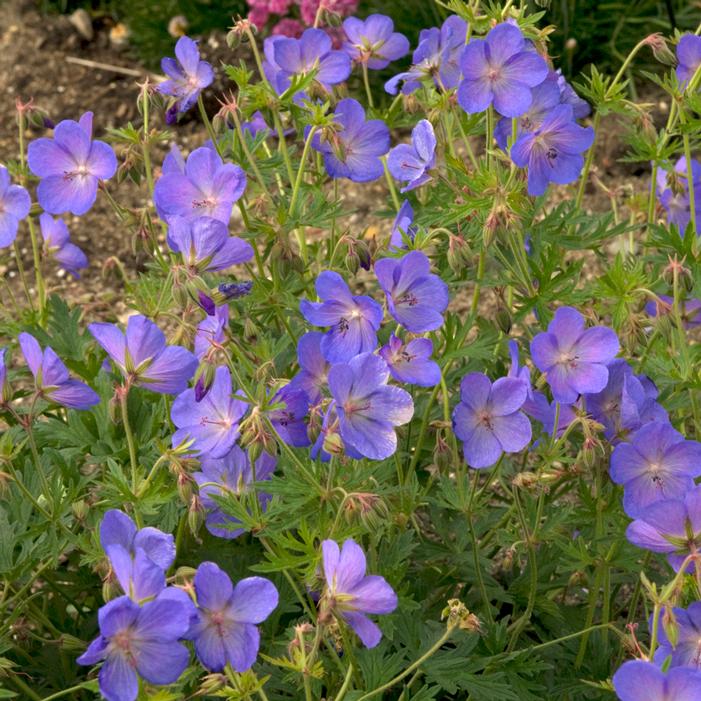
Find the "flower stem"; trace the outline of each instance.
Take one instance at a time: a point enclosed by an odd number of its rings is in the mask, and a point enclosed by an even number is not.
[[[353,671],[353,666],[351,662],[348,667],[343,683],[337,695],[335,696],[334,701],[342,701],[346,693],[350,687]]]
[[[149,127],[149,100],[147,87],[146,83],[142,90],[143,127],[142,146],[142,152],[145,174],[150,195],[153,197],[154,189],[154,184],[150,152]]]
[[[27,218],[27,222],[30,234],[34,265],[35,276],[37,287],[37,293],[39,300],[39,309],[40,323],[42,322],[45,314],[46,304],[46,293],[44,280],[41,265],[41,258],[37,235],[33,219],[31,216]]]
[[[454,625],[448,625],[447,629],[441,637],[419,658],[402,672],[388,682],[381,686],[376,688],[360,697],[357,701],[365,701],[382,693],[396,684],[405,678],[439,650],[450,637],[454,629]]]
[[[219,156],[223,159],[223,155],[220,149],[215,132],[206,111],[201,93],[198,98],[198,106],[201,117],[205,125],[208,134]]]
[[[507,650],[513,650],[521,633],[530,620],[534,609],[537,594],[538,576],[537,561],[534,543],[534,535],[530,532],[516,488],[513,488],[512,492],[516,506],[519,519],[523,532],[523,537],[527,544],[530,573],[530,584],[526,609],[520,618],[513,624],[512,631],[512,636],[509,644]]]
[[[241,146],[252,169],[259,184],[270,202],[274,204],[273,198],[269,191],[252,154],[246,142],[240,120],[236,110],[232,110],[231,114],[233,118]]]
[[[128,400],[129,386],[119,387],[119,394],[121,411],[124,429],[128,445],[130,459],[131,473],[131,490],[136,499],[138,479],[138,467],[134,437],[131,428],[128,415]],[[140,528],[141,526],[138,511],[135,508],[135,519]]]
[[[697,230],[697,216],[694,178],[692,168],[693,164],[691,150],[689,134],[687,129],[684,129],[682,135],[684,153],[686,161],[686,174],[688,187],[688,191],[690,214],[690,220],[692,227],[692,231],[696,236]],[[682,108],[679,111],[682,128],[686,126],[686,117]]]
[[[32,217],[30,215],[27,220],[31,239],[35,276],[39,301],[39,309],[40,323],[42,323],[44,317],[46,302],[45,286],[41,266],[41,260],[37,236]],[[20,155],[21,173],[20,178],[22,185],[26,187],[26,155],[24,139],[25,120],[24,113],[20,111],[17,118],[18,128],[18,136]],[[17,255],[18,265],[23,283],[28,294],[24,272],[19,253],[18,246],[14,249]]]
[[[370,87],[369,79],[367,62],[362,60],[362,70],[363,80],[368,101],[368,104],[371,109],[374,109],[374,105],[371,88]]]
[[[305,167],[309,154],[311,148],[312,140],[317,130],[317,126],[312,126],[305,141],[301,158],[292,193],[288,214],[291,217],[295,210],[304,176]],[[302,259],[305,264],[308,262],[308,254],[306,238],[303,227],[297,227],[297,235]]]
[[[492,147],[493,134],[494,130],[494,111],[492,105],[490,104],[486,112],[485,125],[485,152],[487,167],[490,167],[491,163],[491,156],[490,152]]]
[[[388,157],[384,156],[381,158],[382,162],[386,180],[391,196],[395,209],[399,212],[401,206],[396,188],[392,177],[389,171],[387,163],[387,158]]]
[[[23,262],[22,263],[21,251],[16,239],[13,243],[13,248],[15,253],[15,257],[20,278],[26,298],[32,312],[34,312],[34,305],[31,293],[30,292],[27,280]]]
[[[601,114],[598,110],[595,114],[593,127],[594,131],[594,140],[587,154],[587,156],[582,173],[581,172],[579,185],[575,202],[575,208],[578,210],[581,206],[588,177],[593,161],[595,153],[596,141],[599,129],[601,118]]]
[[[471,306],[471,316],[473,319],[476,314],[480,298],[481,285],[484,274],[486,257],[486,250],[484,244],[483,244],[480,250],[475,288],[474,288]]]

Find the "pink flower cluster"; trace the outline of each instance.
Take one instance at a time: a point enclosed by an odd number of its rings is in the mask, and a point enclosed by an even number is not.
[[[276,15],[279,19],[272,29],[272,34],[299,37],[305,28],[314,25],[319,8],[342,17],[352,15],[357,9],[360,0],[247,0],[250,8],[248,19],[260,29],[265,27],[272,15]],[[298,13],[298,19],[294,15]],[[294,8],[298,8],[296,13]]]

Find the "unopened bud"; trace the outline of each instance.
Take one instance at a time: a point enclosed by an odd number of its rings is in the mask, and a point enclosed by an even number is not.
[[[104,601],[108,602],[121,595],[121,588],[114,574],[111,572],[103,582],[102,587],[102,596]]]
[[[256,338],[258,334],[258,328],[256,324],[251,317],[246,317],[244,321],[244,337],[249,340]]]
[[[369,271],[372,264],[372,256],[368,245],[365,241],[359,240],[356,243],[356,253],[359,259],[360,265],[364,270]]]
[[[654,33],[645,38],[643,43],[650,47],[656,60],[665,65],[670,66],[676,64],[676,58],[674,52],[670,49],[664,36],[660,33]]]
[[[177,477],[177,490],[181,500],[185,504],[190,503],[193,495],[193,480],[186,472],[180,472]]]
[[[351,248],[347,253],[345,262],[346,268],[351,275],[355,275],[360,267],[360,260],[358,255],[356,251]]]
[[[59,637],[58,642],[60,648],[68,652],[77,653],[85,650],[85,642],[76,637],[69,634],[62,633]]]
[[[447,261],[451,269],[454,273],[459,274],[463,271],[470,259],[471,253],[469,246],[461,237],[451,234],[449,238],[447,256]]]
[[[84,521],[87,516],[90,509],[87,503],[83,500],[78,500],[71,505],[72,511],[75,517],[79,521]]]
[[[323,450],[331,455],[342,455],[344,452],[343,442],[339,434],[335,432],[330,432],[324,437],[323,446]]]
[[[508,335],[511,331],[512,323],[511,316],[509,310],[505,307],[500,307],[496,313],[496,321],[498,326],[504,334]]]
[[[664,631],[673,649],[676,648],[679,638],[679,627],[672,606],[665,606],[662,616],[662,620],[661,620]]]
[[[212,695],[217,695],[217,693],[226,687],[228,683],[227,677],[224,674],[214,673],[213,674],[209,674],[203,677],[200,687],[196,695],[206,697]]]
[[[436,443],[433,454],[433,461],[434,463],[440,471],[445,471],[450,467],[452,460],[451,451],[449,445],[441,431],[438,431],[436,437]]]
[[[216,370],[213,364],[204,359],[200,364],[195,375],[195,398],[196,402],[200,402],[208,393],[214,381]]]
[[[263,443],[256,441],[249,443],[248,450],[248,455],[249,461],[251,465],[255,464],[256,462],[263,452]]]
[[[195,495],[191,499],[187,517],[188,525],[193,536],[196,538],[204,522],[205,516],[205,509],[199,497]]]

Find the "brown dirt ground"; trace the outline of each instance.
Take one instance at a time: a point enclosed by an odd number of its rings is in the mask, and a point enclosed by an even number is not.
[[[85,110],[93,110],[96,135],[101,136],[106,128],[124,126],[129,120],[140,121],[136,106],[140,79],[111,71],[84,67],[68,62],[66,58],[73,57],[139,70],[146,76],[148,72],[132,60],[124,50],[110,45],[109,26],[98,19],[94,22],[95,36],[89,41],[83,38],[66,16],[41,16],[32,0],[7,0],[0,6],[0,162],[19,158],[15,116],[15,99],[33,99],[35,105],[44,109],[55,123],[65,118],[76,119]],[[143,261],[133,254],[130,235],[120,224],[104,197],[99,196],[96,205],[83,218],[69,217],[67,221],[73,238],[87,253],[91,265],[77,281],[47,266],[47,282],[51,291],[58,291],[73,301],[83,304],[91,316],[124,312],[124,304],[118,293],[119,280],[104,274],[103,266],[108,256],[118,256],[129,272],[137,270]],[[643,193],[647,187],[648,168],[618,162],[625,150],[620,129],[612,120],[607,120],[598,141],[595,173],[610,189],[620,192],[620,204],[632,188]],[[383,208],[384,184],[367,187],[342,186],[344,205],[355,213],[345,222],[356,236],[369,226],[386,231],[389,222],[373,215],[374,209]],[[176,140],[187,151],[204,141],[204,132],[193,111],[191,118],[177,127]],[[204,56],[216,66],[224,59],[231,62],[235,58],[225,45],[223,33],[210,37],[201,44]],[[118,201],[130,207],[143,207],[144,190],[128,182],[109,185]],[[0,254],[0,273],[19,291],[16,260],[10,248]],[[588,206],[598,210],[608,208],[607,196],[595,184],[589,184]],[[27,232],[23,226],[18,236],[24,262],[31,268],[31,255]],[[220,84],[209,91],[209,109],[216,110],[215,92],[221,92],[226,85]],[[26,135],[28,140],[43,135],[41,130],[33,127]],[[655,98],[656,122],[664,115],[664,109]],[[553,193],[555,198],[570,196],[568,189],[560,188]],[[627,216],[624,205],[620,214]],[[157,154],[153,162],[161,163]]]

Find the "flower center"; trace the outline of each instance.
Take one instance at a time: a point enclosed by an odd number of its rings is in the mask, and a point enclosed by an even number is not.
[[[130,652],[131,638],[129,630],[122,630],[115,634],[112,640],[114,645],[119,649],[124,652]]]
[[[478,423],[488,430],[492,430],[493,426],[492,425],[492,419],[491,414],[484,410],[478,413]]]
[[[87,165],[83,164],[78,166],[72,171],[64,171],[64,179],[69,181],[78,178],[82,178],[90,175]]]
[[[216,205],[216,201],[213,197],[209,197],[201,200],[192,200],[192,207],[196,209],[213,209]]]
[[[399,304],[404,304],[412,307],[418,304],[419,300],[413,293],[407,292],[396,302]]]

